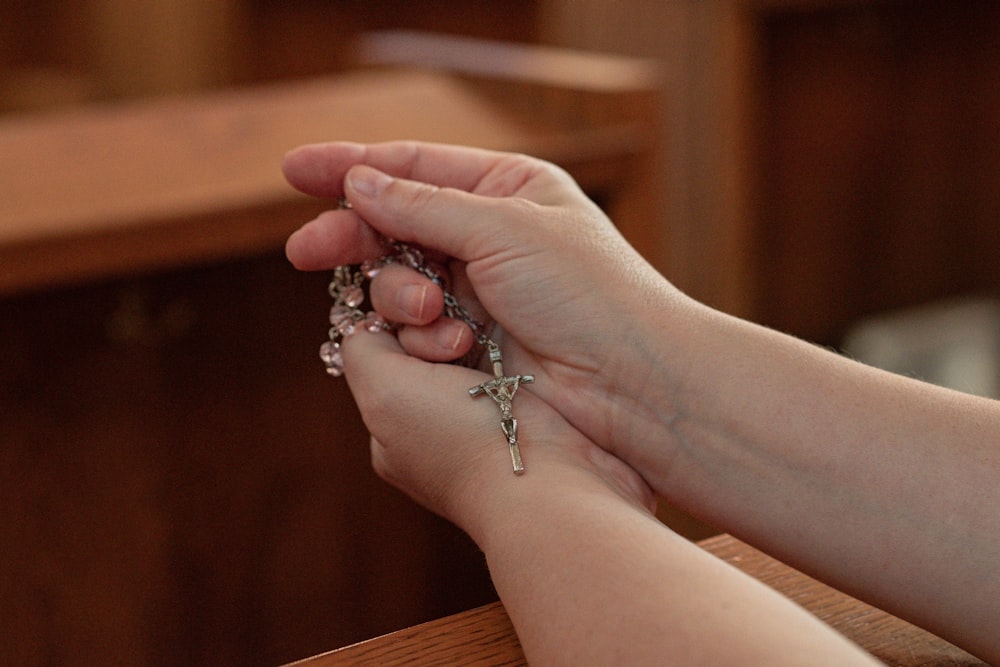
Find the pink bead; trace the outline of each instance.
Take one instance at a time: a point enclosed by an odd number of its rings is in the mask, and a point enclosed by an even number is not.
[[[347,287],[341,294],[341,298],[344,304],[352,308],[355,308],[364,302],[364,295],[363,290],[359,287]]]
[[[320,346],[320,357],[326,367],[327,373],[335,377],[342,376],[344,368],[343,357],[340,351],[340,347],[338,343],[331,341],[327,341]]]
[[[385,326],[385,320],[375,311],[368,312],[364,321],[364,325],[367,330],[372,333],[376,333],[382,331]]]
[[[351,319],[352,315],[352,309],[342,305],[336,305],[331,308],[329,320],[332,325],[338,326],[345,320]]]

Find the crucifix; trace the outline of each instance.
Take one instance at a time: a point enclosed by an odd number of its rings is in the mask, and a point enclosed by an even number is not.
[[[469,389],[469,394],[473,397],[486,394],[496,402],[501,412],[501,428],[508,442],[514,472],[517,476],[524,473],[524,467],[521,459],[517,437],[517,420],[513,417],[511,404],[514,396],[521,383],[530,383],[534,381],[534,375],[526,375],[504,376],[502,364],[502,357],[499,347],[492,341],[488,341],[489,357],[493,367],[494,379]]]

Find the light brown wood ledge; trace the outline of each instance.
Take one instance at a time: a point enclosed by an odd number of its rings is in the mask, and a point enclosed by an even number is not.
[[[949,643],[913,625],[831,588],[785,565],[729,535],[722,535],[698,542],[702,548],[780,592],[853,641],[890,667],[972,667],[986,664]],[[501,604],[495,603],[459,614],[436,620],[294,663],[294,667],[331,667],[343,665],[478,665],[503,666],[527,664],[510,620]]]
[[[648,104],[655,95],[652,81],[639,77],[633,83],[642,89],[622,90],[618,81],[597,92],[551,89],[544,108],[529,108],[524,99],[534,99],[542,81],[506,82],[506,103],[489,95],[483,81],[415,63],[407,67],[371,67],[326,78],[225,91],[195,96],[85,107],[46,114],[0,118],[0,188],[0,295],[193,263],[237,257],[279,248],[288,234],[327,205],[295,193],[284,181],[279,168],[284,152],[300,144],[336,140],[367,142],[414,139],[530,153],[562,164],[587,188],[610,194],[625,206],[615,217],[637,234],[648,236],[649,210],[637,215],[631,191],[644,175],[653,146],[650,129],[640,118],[657,112]],[[519,46],[526,77],[536,50]],[[584,122],[565,123],[570,115]]]

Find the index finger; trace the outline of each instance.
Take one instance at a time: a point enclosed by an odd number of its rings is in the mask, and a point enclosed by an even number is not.
[[[559,190],[552,185],[576,185],[571,178],[553,165],[525,156],[477,148],[411,141],[398,141],[374,144],[362,144],[350,142],[336,142],[304,145],[287,153],[283,163],[283,173],[291,185],[304,193],[319,197],[336,198],[344,196],[343,177],[352,166],[364,164],[397,177],[484,195],[501,196],[522,195],[540,203],[557,203],[539,200]]]

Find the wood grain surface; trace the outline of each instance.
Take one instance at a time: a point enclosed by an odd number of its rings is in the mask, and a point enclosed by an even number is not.
[[[942,667],[973,666],[986,664],[939,638],[902,620],[835,590],[793,569],[728,535],[722,535],[699,542],[708,551],[787,596],[891,667]],[[342,665],[527,665],[526,661],[506,612],[499,602],[446,618],[440,619],[294,663],[295,667],[330,667]]]

